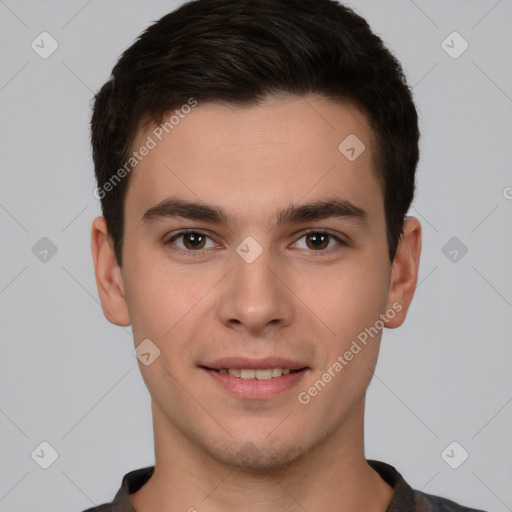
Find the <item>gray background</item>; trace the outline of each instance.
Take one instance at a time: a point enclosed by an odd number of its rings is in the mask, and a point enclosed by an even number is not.
[[[52,1],[0,0],[0,131],[2,166],[0,192],[1,258],[0,297],[2,339],[0,417],[1,458],[0,511],[78,511],[112,499],[125,472],[154,463],[149,395],[140,376],[129,329],[107,323],[99,306],[90,251],[90,225],[101,209],[92,193],[95,185],[89,144],[90,99],[108,77],[119,55],[149,23],[173,9],[179,1]],[[512,383],[510,366],[512,361],[512,256],[512,171],[512,0],[406,1],[357,1],[351,2],[402,61],[414,93],[421,119],[422,138],[417,197],[411,212],[423,222],[424,238],[419,284],[408,319],[401,329],[385,332],[378,366],[368,394],[366,437],[367,456],[394,464],[413,487],[487,510],[512,511]],[[455,440],[469,453],[468,459],[455,470],[446,463],[440,453]],[[60,46],[45,60],[30,45],[46,30]],[[55,462],[44,470],[35,461],[50,457],[49,449],[39,459],[30,455],[45,440],[59,453]],[[444,39],[456,30],[470,46],[456,59],[445,51],[457,52],[463,47],[461,39]],[[45,236],[58,249],[55,255],[38,253],[47,241],[35,246]],[[461,462],[461,448],[449,452],[452,465]],[[443,248],[452,237],[458,238],[453,247]],[[462,257],[462,243],[469,250]]]

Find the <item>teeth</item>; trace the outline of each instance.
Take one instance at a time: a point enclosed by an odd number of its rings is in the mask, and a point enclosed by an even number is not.
[[[292,371],[289,369],[278,368],[258,369],[226,369],[224,368],[219,370],[220,373],[232,375],[232,376],[244,379],[249,379],[268,380],[272,378],[278,377],[289,374]]]
[[[272,378],[272,369],[257,369],[255,373],[256,379],[261,380],[267,380]]]

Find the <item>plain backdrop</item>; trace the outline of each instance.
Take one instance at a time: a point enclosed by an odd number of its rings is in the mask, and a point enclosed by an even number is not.
[[[46,1],[0,0],[0,132],[1,150],[0,215],[1,237],[0,297],[2,353],[0,360],[1,511],[78,511],[112,499],[126,472],[154,463],[150,400],[134,357],[131,330],[108,324],[99,305],[90,250],[90,229],[93,218],[101,213],[99,202],[92,194],[95,186],[89,141],[90,99],[107,79],[116,60],[145,27],[180,4],[174,1],[98,0]],[[476,507],[497,512],[512,510],[512,378],[512,284],[512,138],[512,0],[359,0],[348,3],[364,16],[402,62],[419,110],[422,135],[417,196],[410,213],[422,221],[424,238],[419,284],[407,321],[399,330],[385,331],[379,361],[367,398],[366,456],[393,464],[413,487]],[[40,468],[42,451],[55,461],[46,469]]]

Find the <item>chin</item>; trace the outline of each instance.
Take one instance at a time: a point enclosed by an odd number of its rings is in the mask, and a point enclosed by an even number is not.
[[[282,440],[271,443],[268,438],[264,438],[260,441],[240,441],[236,443],[231,440],[229,450],[224,447],[218,450],[210,446],[208,450],[212,458],[225,465],[231,467],[255,474],[264,474],[271,470],[279,470],[284,469],[294,463],[308,451],[304,444],[297,444],[293,445]]]

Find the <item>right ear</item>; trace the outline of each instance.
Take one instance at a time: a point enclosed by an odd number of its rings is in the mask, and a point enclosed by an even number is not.
[[[126,326],[131,324],[127,305],[124,294],[124,289],[121,270],[117,262],[108,231],[105,218],[101,216],[93,220],[91,235],[91,248],[95,271],[95,275],[97,287],[104,314],[108,321],[116,325],[122,326]]]

